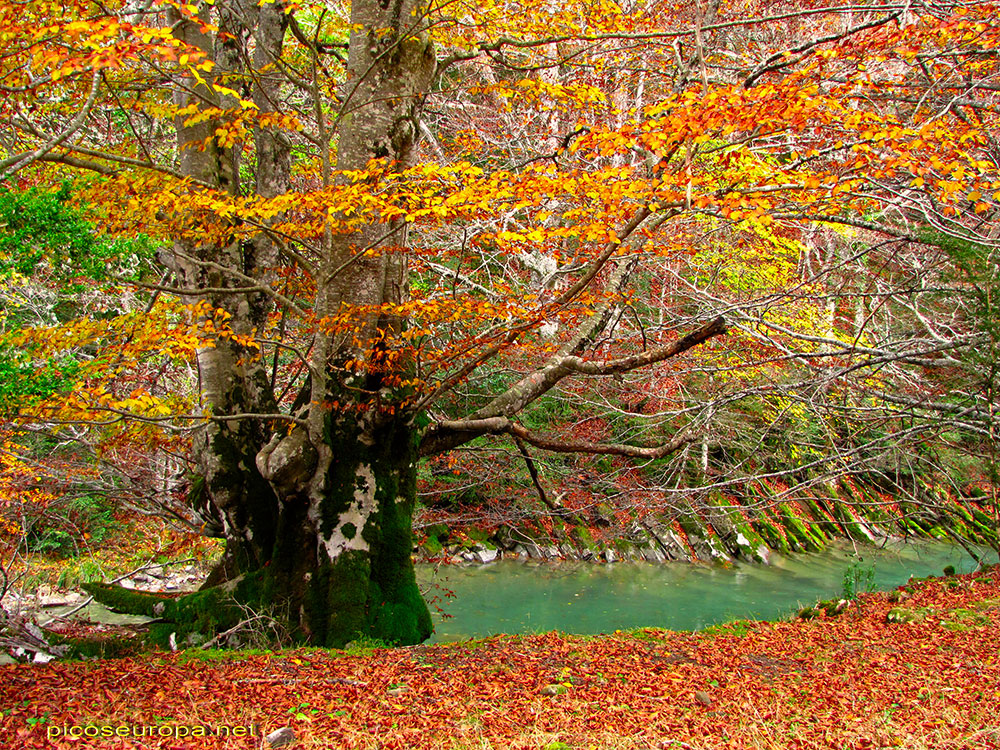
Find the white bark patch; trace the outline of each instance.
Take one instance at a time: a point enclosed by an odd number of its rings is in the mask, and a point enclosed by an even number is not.
[[[375,497],[376,485],[375,477],[370,467],[362,464],[356,469],[355,478],[354,502],[340,515],[339,522],[329,536],[320,540],[330,560],[335,559],[346,550],[356,550],[367,551],[370,547],[361,535],[368,518],[376,511],[376,501]],[[349,525],[354,527],[354,534],[348,539],[343,530]]]

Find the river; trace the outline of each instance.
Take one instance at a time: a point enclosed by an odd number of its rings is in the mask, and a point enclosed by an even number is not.
[[[975,562],[961,547],[938,543],[891,544],[881,548],[841,545],[816,554],[774,555],[771,565],[642,564],[544,563],[507,560],[476,567],[418,565],[417,576],[434,613],[435,633],[431,642],[447,642],[504,633],[526,634],[554,630],[578,634],[593,634],[646,626],[688,631],[735,619],[778,619],[819,599],[840,597],[847,568],[865,571],[872,569],[875,590],[886,590],[906,582],[910,576],[940,575],[946,565],[953,565],[959,573],[975,570]],[[986,555],[985,562],[996,562],[995,551]]]

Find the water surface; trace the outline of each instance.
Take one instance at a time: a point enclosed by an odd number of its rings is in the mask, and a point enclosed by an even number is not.
[[[734,619],[777,619],[816,600],[840,596],[845,572],[854,563],[864,570],[874,566],[874,587],[880,591],[905,583],[910,576],[940,575],[944,567],[951,564],[959,573],[975,570],[975,561],[959,546],[923,542],[889,545],[880,549],[848,545],[832,547],[822,553],[773,556],[771,566],[738,564],[728,567],[680,563],[666,564],[620,563],[609,565],[586,563],[542,563],[505,560],[479,567],[417,565],[417,578],[431,605],[436,631],[431,642],[446,642],[501,633],[531,633],[555,630],[578,634],[594,634],[629,628],[651,626],[677,630],[693,630]],[[996,562],[996,552],[987,555],[984,562]],[[444,618],[436,607],[453,617]]]

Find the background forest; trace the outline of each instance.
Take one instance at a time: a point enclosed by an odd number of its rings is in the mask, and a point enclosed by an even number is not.
[[[287,594],[286,625],[302,639],[339,646],[359,633],[406,643],[426,638],[430,619],[413,581],[411,553],[492,555],[495,549],[542,557],[766,560],[770,550],[819,549],[834,537],[926,536],[997,545],[998,215],[998,9],[992,2],[619,2],[586,0],[549,4],[448,1],[216,3],[4,2],[0,13],[0,507],[5,571],[30,552],[73,553],[115,538],[125,515],[153,514],[226,543],[204,591],[169,613],[172,627],[224,631],[244,610],[219,605],[223,582],[243,608]],[[150,606],[95,587],[96,594],[138,610]]]

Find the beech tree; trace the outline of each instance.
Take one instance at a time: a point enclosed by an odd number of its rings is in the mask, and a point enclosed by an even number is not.
[[[892,236],[911,236],[915,205],[927,199],[958,235],[997,209],[993,98],[997,33],[992,3],[922,7],[879,2],[839,7],[727,5],[713,1],[680,7],[581,0],[559,8],[487,3],[353,0],[350,6],[216,1],[190,5],[5,5],[3,174],[35,186],[79,173],[78,195],[108,233],[157,237],[163,276],[139,282],[151,297],[145,315],[163,334],[120,341],[111,327],[25,329],[10,340],[41,358],[85,342],[105,353],[89,360],[74,393],[27,404],[17,416],[23,422],[137,421],[191,434],[193,480],[189,500],[207,532],[226,539],[225,555],[202,591],[169,604],[98,586],[94,591],[108,601],[157,614],[179,635],[230,628],[246,607],[268,609],[303,640],[339,646],[361,634],[399,643],[418,643],[431,633],[431,621],[413,575],[411,526],[418,461],[486,436],[510,436],[521,448],[661,459],[701,437],[699,421],[679,413],[671,434],[643,442],[565,438],[527,427],[517,416],[557,386],[580,377],[615,377],[678,357],[726,332],[731,302],[704,294],[652,328],[619,326],[644,259],[692,254],[691,237],[707,232],[725,243],[785,250],[819,228],[848,225]],[[115,384],[123,369],[162,354],[169,340],[173,357],[189,351],[197,367],[196,406],[187,413],[165,393]],[[469,402],[449,395],[476,373],[499,361],[518,365],[493,391]],[[849,356],[859,342],[827,331],[809,355]],[[783,314],[762,311],[755,326],[787,331]],[[940,69],[948,75],[907,89],[917,72]],[[919,92],[955,91],[943,109]],[[903,91],[889,106],[877,101],[888,82]],[[742,342],[757,335],[741,310]],[[837,340],[844,351],[818,351]]]

